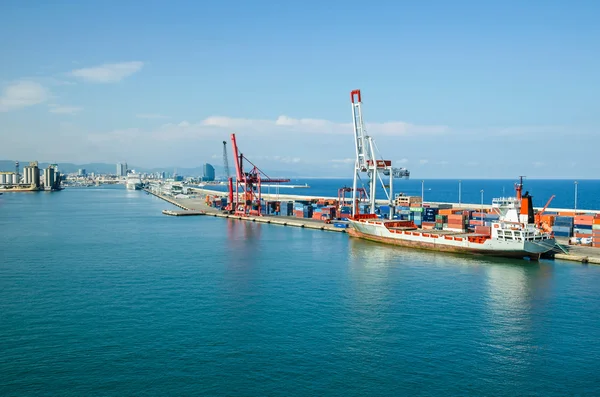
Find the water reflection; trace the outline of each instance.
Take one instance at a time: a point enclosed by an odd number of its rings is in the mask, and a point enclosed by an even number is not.
[[[524,263],[520,266],[492,266],[487,269],[487,294],[485,310],[483,320],[487,325],[487,332],[482,333],[484,349],[493,351],[490,360],[499,365],[509,365],[523,367],[518,370],[531,370],[535,368],[535,352],[539,347],[536,341],[538,333],[543,331],[543,325],[536,320],[544,316],[543,310],[552,294],[552,286],[553,270],[552,266],[544,262]]]
[[[232,269],[240,268],[247,269],[255,265],[259,255],[261,247],[261,243],[262,225],[251,222],[228,219],[226,220],[227,248],[227,266]]]

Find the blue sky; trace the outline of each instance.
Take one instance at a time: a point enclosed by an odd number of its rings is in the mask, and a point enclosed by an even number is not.
[[[194,167],[206,161],[221,164],[222,141],[235,131],[241,150],[263,168],[291,170],[307,175],[351,176],[354,152],[349,91],[362,89],[365,121],[383,156],[411,170],[413,177],[562,177],[591,178],[599,176],[600,118],[598,94],[600,85],[600,27],[597,23],[600,3],[589,1],[512,1],[492,2],[470,1],[327,1],[282,2],[270,1],[88,1],[78,4],[54,1],[8,1],[0,3],[0,143],[0,158],[79,163],[124,161],[146,167]]]

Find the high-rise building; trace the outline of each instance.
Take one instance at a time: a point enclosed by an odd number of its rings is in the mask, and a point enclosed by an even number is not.
[[[116,168],[116,176],[120,177],[121,176],[126,176],[128,167],[127,168],[127,163],[117,163]]]
[[[214,167],[211,164],[208,163],[204,164],[204,171],[202,180],[205,181],[214,181],[215,179],[215,171]]]
[[[79,176],[83,177],[87,175],[86,172],[86,170],[84,169],[78,169],[78,176]]]

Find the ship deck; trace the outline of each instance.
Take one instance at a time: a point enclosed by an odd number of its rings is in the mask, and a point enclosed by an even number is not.
[[[454,236],[456,237],[479,236],[483,237],[487,235],[478,233],[457,231],[449,230],[442,230],[426,229],[410,227],[390,227],[389,230],[406,231],[410,231],[414,233],[420,233],[433,234],[443,236]]]

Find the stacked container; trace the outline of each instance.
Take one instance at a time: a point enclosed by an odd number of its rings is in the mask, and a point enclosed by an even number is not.
[[[499,215],[497,214],[478,212],[473,212],[470,217],[469,226],[470,228],[474,229],[478,226],[482,226],[487,227],[491,226],[491,223],[499,219]],[[483,230],[485,229],[480,229]]]
[[[554,220],[554,224],[552,228],[553,232],[556,237],[571,237],[573,233],[573,226],[574,218],[570,216],[556,216]]]
[[[318,205],[314,207],[313,206],[312,213],[310,216],[306,216],[314,219],[321,220],[322,218],[323,213],[322,212],[323,207]]]
[[[440,211],[436,208],[424,208],[422,218],[424,222],[435,222],[436,220],[436,216],[438,215],[438,211]]]
[[[339,218],[342,220],[347,220],[350,216],[351,218],[352,210],[351,206],[341,206],[340,208]]]
[[[295,217],[299,218],[303,218],[304,216],[304,207],[305,205],[303,203],[295,202],[293,206],[294,214]]]
[[[410,216],[412,221],[414,222],[416,226],[420,226],[422,225],[423,217],[423,212],[419,211],[411,211],[411,212]]]
[[[303,217],[306,218],[312,218],[313,216],[313,209],[312,205],[308,204],[303,206]]]
[[[592,237],[592,230],[594,218],[594,215],[578,215],[574,217],[574,237],[580,238],[584,238],[588,239]]]
[[[323,216],[324,216],[324,219],[327,219],[332,220],[336,218],[336,210],[335,206],[329,205],[328,206],[322,207],[321,211]]]
[[[435,218],[435,228],[439,230],[441,230],[447,227],[448,225],[448,215],[436,215]]]
[[[455,213],[457,214],[448,215],[448,220],[447,227],[444,227],[444,230],[459,231],[465,231],[468,223],[468,215],[464,213]]]
[[[600,248],[600,214],[596,214],[594,218],[592,228],[592,246],[595,247]]]

